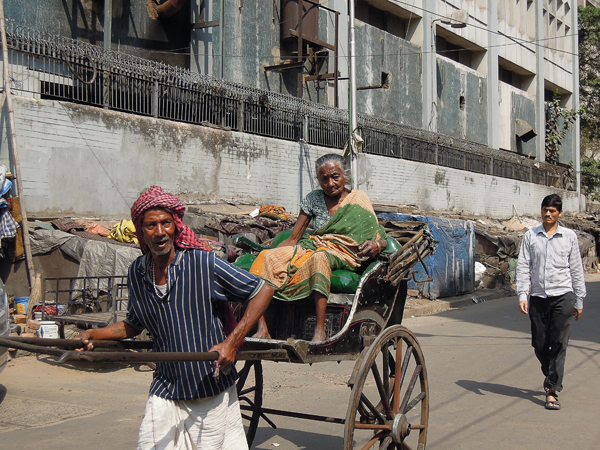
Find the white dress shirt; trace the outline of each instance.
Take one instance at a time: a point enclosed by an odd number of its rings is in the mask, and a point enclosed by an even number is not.
[[[516,272],[516,284],[519,301],[527,301],[529,295],[544,298],[558,296],[571,292],[575,294],[576,301],[574,307],[578,309],[583,309],[583,300],[586,295],[586,291],[583,268],[576,234],[572,230],[559,226],[552,236],[548,236],[543,225],[541,225],[528,231],[522,239]]]

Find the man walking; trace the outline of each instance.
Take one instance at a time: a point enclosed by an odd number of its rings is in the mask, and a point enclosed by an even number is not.
[[[579,320],[582,314],[583,303],[586,293],[582,263],[576,233],[557,224],[562,214],[562,199],[556,194],[551,194],[543,199],[541,207],[542,225],[527,231],[521,244],[516,273],[517,289],[520,311],[524,314],[529,314],[531,323],[532,341],[536,356],[541,364],[541,370],[545,376],[544,387],[546,394],[545,409],[559,410],[561,406],[558,400],[558,393],[562,388],[566,352],[573,320]]]
[[[227,263],[204,249],[203,244],[182,221],[185,208],[176,196],[164,192],[160,187],[152,186],[133,205],[131,213],[143,255],[134,261],[129,269],[128,280],[129,300],[127,317],[123,321],[104,328],[88,330],[79,335],[85,350],[93,349],[92,339],[121,339],[134,337],[146,328],[154,338],[154,352],[198,352],[217,351],[219,355],[215,372],[208,362],[179,362],[157,363],[138,439],[138,449],[207,450],[230,450],[247,449],[235,384],[237,374],[233,365],[238,348],[249,331],[266,309],[274,290],[258,278]],[[243,318],[226,337],[224,332],[223,315],[219,313],[228,300],[249,301]]]

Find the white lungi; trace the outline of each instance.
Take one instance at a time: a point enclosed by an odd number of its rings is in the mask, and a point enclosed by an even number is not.
[[[221,394],[211,397],[194,400],[167,400],[154,395],[150,396],[146,405],[145,414],[140,427],[137,450],[248,450],[235,384]]]

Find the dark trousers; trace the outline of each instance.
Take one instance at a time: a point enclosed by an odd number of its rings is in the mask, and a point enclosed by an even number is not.
[[[548,387],[558,392],[562,390],[562,386],[567,347],[570,335],[571,326],[574,320],[573,312],[575,299],[574,294],[571,292],[560,296],[543,298],[531,296],[529,304],[529,315],[531,323],[532,341],[536,356],[540,362],[543,374],[548,377]]]

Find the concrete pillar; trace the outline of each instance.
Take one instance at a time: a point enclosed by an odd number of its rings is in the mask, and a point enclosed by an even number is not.
[[[436,0],[423,0],[423,26],[422,30],[423,34],[422,47],[422,68],[423,116],[423,128],[427,130],[437,132],[437,74],[435,44],[433,40],[434,32],[432,29],[432,21],[437,17],[430,13],[436,10]]]
[[[499,114],[499,83],[498,60],[498,9],[497,0],[488,0],[487,4],[488,38],[487,65],[488,74],[487,74],[488,118],[488,147],[495,149],[499,149]]]
[[[576,176],[576,188],[577,192],[580,197],[580,211],[585,211],[585,197],[581,196],[581,161],[580,138],[580,117],[578,114],[572,130],[573,136],[573,160]],[[575,33],[571,38],[571,50],[573,54],[572,59],[572,81],[573,85],[572,92],[572,108],[578,109],[580,105],[579,92],[579,48],[578,37]],[[574,4],[571,10],[571,18],[572,30],[576,30],[578,22],[578,9]]]
[[[544,98],[545,86],[544,63],[544,33],[543,10],[543,0],[534,0],[535,4],[535,20],[536,34],[535,38],[537,43],[536,48],[536,115],[536,123],[535,130],[537,134],[536,141],[536,159],[540,161],[545,161],[545,126],[546,122],[545,115],[545,105]]]

